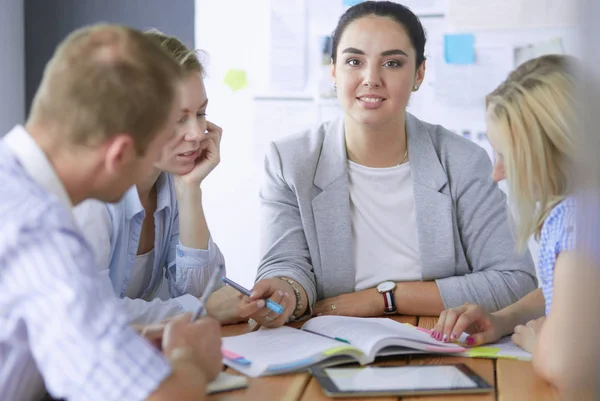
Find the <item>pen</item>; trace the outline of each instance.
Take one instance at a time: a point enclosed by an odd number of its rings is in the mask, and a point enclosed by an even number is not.
[[[222,277],[222,280],[227,284],[234,288],[243,294],[247,296],[251,296],[251,291],[238,284],[231,280],[226,277]],[[283,313],[284,309],[281,305],[271,300],[267,299],[266,301],[266,306],[272,311],[278,314]]]
[[[301,329],[301,330],[327,338],[335,340],[341,342],[349,344],[351,343],[347,340],[339,337],[331,337],[324,334],[313,331],[306,329]]]
[[[205,289],[199,301],[199,305],[192,317],[192,322],[195,321],[204,313],[206,302],[208,298],[215,288],[219,278],[222,274],[224,269],[224,265],[218,265],[216,270],[211,275],[208,284]]]

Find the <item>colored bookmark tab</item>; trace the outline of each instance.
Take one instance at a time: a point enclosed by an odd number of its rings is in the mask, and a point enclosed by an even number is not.
[[[497,355],[501,350],[501,348],[491,347],[476,347],[469,349],[467,352],[469,357],[491,358],[495,358]]]
[[[324,356],[329,356],[334,355],[341,352],[348,350],[354,349],[353,347],[349,346],[338,346],[340,347],[335,347],[322,352]]]
[[[223,358],[227,359],[233,362],[237,363],[241,365],[250,365],[252,361],[250,361],[244,357],[231,351],[224,349],[222,349],[222,354]]]

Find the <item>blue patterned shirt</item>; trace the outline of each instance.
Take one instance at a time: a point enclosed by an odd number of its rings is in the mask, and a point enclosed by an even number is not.
[[[552,301],[554,282],[554,268],[558,255],[563,251],[571,251],[575,249],[575,240],[576,236],[575,223],[576,219],[575,200],[572,198],[567,198],[555,206],[545,221],[541,232],[540,243],[540,252],[539,263],[540,279],[545,300],[545,314],[548,316]]]
[[[71,200],[48,159],[24,128],[18,126],[0,141],[0,222],[0,361],[0,400],[18,401],[40,399],[44,392],[44,385],[53,397],[89,401],[145,400],[171,372],[170,366],[161,354],[130,327],[126,315],[120,311],[111,286],[100,281],[93,265],[93,254],[76,225],[70,209]]]

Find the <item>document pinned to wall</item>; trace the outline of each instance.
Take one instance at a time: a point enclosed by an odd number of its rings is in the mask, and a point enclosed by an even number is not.
[[[476,30],[521,29],[548,27],[554,28],[558,27],[573,26],[577,25],[577,2],[569,0],[448,0],[448,21],[450,26],[457,29]]]
[[[561,37],[557,37],[550,40],[523,46],[518,46],[514,48],[514,68],[529,60],[543,55],[554,54],[564,54],[564,50]]]
[[[307,6],[305,0],[270,0],[270,61],[269,65],[270,69],[269,83],[271,91],[278,92],[287,92],[302,91],[306,88],[307,80]]]
[[[401,4],[407,7],[414,13],[418,16],[435,15],[442,15],[446,13],[447,9],[447,0],[393,0],[393,2]]]
[[[485,96],[495,89],[500,83],[504,81],[513,68],[513,46],[477,46],[475,49],[476,61],[473,65],[447,64],[442,57],[438,57],[435,68],[435,96],[437,101],[445,106],[458,107],[484,107]]]

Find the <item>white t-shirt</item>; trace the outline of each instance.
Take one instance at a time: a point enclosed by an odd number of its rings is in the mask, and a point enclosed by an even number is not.
[[[148,286],[152,277],[154,260],[154,248],[151,251],[145,254],[136,256],[131,276],[130,282],[129,282],[124,295],[129,298],[134,299],[141,297],[142,293]]]
[[[422,277],[417,231],[413,185],[409,163],[389,168],[371,168],[349,161],[349,177],[350,205],[354,258],[356,266],[355,289],[358,291],[374,287],[385,281],[420,281]]]

